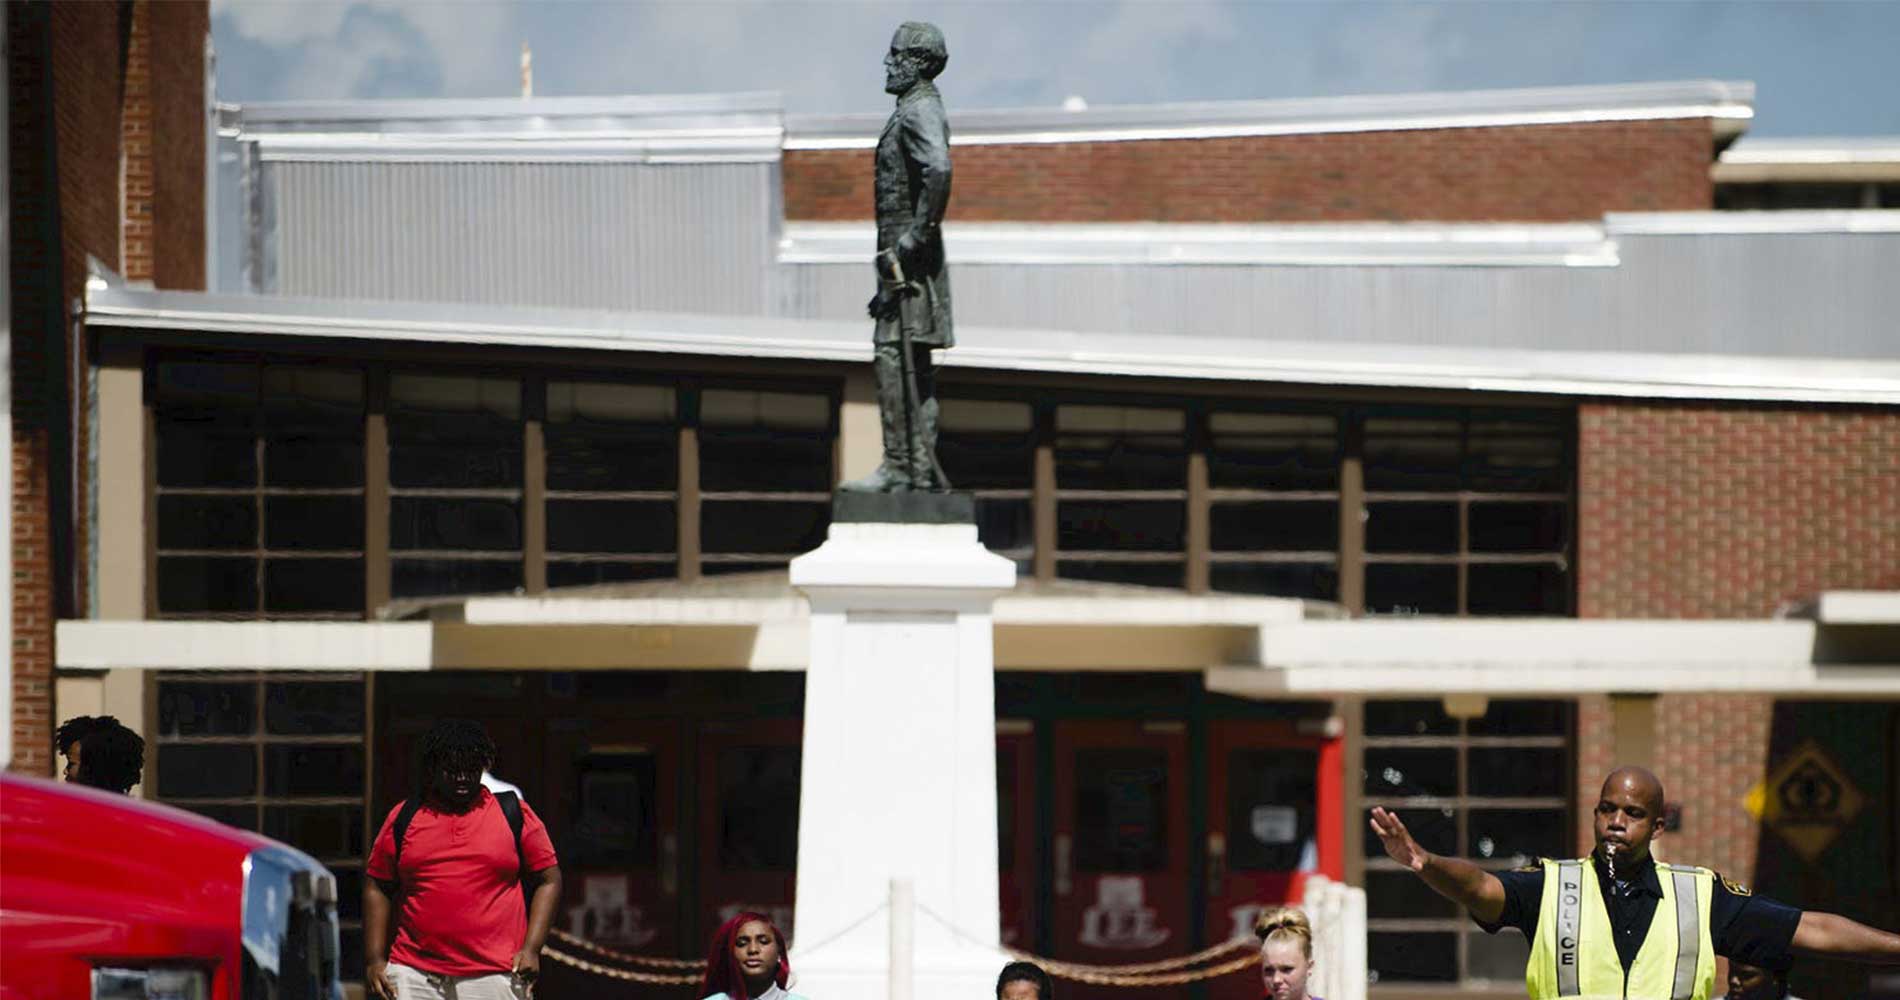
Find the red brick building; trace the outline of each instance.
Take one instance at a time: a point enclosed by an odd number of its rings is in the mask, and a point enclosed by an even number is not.
[[[997,607],[998,745],[1005,929],[1031,951],[1085,961],[1142,961],[1197,949],[1317,870],[1366,887],[1375,997],[1483,994],[1522,974],[1522,947],[1437,910],[1364,843],[1362,812],[1374,804],[1405,810],[1431,848],[1501,867],[1586,846],[1597,781],[1616,762],[1650,763],[1667,781],[1679,821],[1666,853],[1891,927],[1900,917],[1900,613],[1900,375],[1891,353],[1900,219],[1885,211],[1715,212],[1723,159],[1753,112],[1748,84],[1692,83],[1063,111],[952,111],[956,180],[947,237],[957,289],[959,347],[944,358],[945,466],[978,497],[984,543],[1018,562],[1021,585]],[[574,932],[615,925],[614,947],[690,956],[720,915],[739,903],[790,912],[804,617],[782,567],[824,537],[830,485],[876,460],[863,309],[875,117],[796,118],[748,96],[211,107],[185,66],[145,65],[173,8],[129,6],[123,102],[76,118],[105,138],[14,136],[9,188],[17,210],[59,191],[58,219],[15,213],[15,767],[47,769],[47,720],[100,709],[137,721],[155,745],[145,793],[299,843],[348,879],[360,872],[364,831],[408,785],[407,745],[444,704],[484,720],[501,744],[500,774],[522,785],[561,836]],[[98,40],[61,20],[110,15],[9,8],[10,112],[93,93],[17,57]],[[1092,951],[1077,936],[1097,878],[1137,879],[1167,944]],[[1794,831],[1766,800],[1793,765],[1818,760],[1856,803]],[[29,329],[69,329],[49,310],[84,293],[83,342],[46,361]],[[72,248],[52,285],[22,277],[30,232],[55,231]],[[126,174],[121,211],[95,196],[63,142]],[[1797,991],[1875,991],[1863,969],[1812,966]],[[1102,839],[1108,792],[1148,805],[1120,848]],[[30,394],[82,385],[84,406]],[[23,169],[60,151],[58,176]],[[86,283],[85,252],[114,272]]]

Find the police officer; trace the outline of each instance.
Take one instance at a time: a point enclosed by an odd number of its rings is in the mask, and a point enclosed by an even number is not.
[[[1769,969],[1786,969],[1791,953],[1900,965],[1900,937],[1830,913],[1804,912],[1760,897],[1704,868],[1664,864],[1651,858],[1651,841],[1660,834],[1664,795],[1660,780],[1644,769],[1624,766],[1606,778],[1594,814],[1595,849],[1587,859],[1542,862],[1530,869],[1493,874],[1465,861],[1437,856],[1420,847],[1396,815],[1375,807],[1370,823],[1390,857],[1419,875],[1432,889],[1466,909],[1488,934],[1507,926],[1519,928],[1532,944],[1525,980],[1532,1000],[1571,996],[1608,996],[1708,1000],[1714,993],[1716,954]]]

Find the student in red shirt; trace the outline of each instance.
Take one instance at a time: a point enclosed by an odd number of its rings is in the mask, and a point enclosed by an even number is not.
[[[539,958],[562,888],[556,856],[543,823],[526,804],[510,792],[499,798],[481,784],[481,772],[492,765],[496,750],[483,729],[471,722],[447,721],[426,732],[418,746],[424,796],[401,803],[387,817],[371,851],[364,890],[366,977],[369,994],[382,1000],[523,1000],[539,971]],[[525,915],[520,889],[525,884],[533,890]]]

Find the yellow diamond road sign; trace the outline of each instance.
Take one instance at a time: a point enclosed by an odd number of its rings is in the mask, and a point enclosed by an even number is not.
[[[1818,745],[1810,741],[1798,748],[1748,793],[1743,806],[1810,861],[1816,858],[1861,811],[1865,798],[1832,760]]]

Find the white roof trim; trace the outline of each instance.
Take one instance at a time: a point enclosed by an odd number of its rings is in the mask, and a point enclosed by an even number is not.
[[[1900,591],[1841,590],[1821,592],[1815,600],[1814,618],[1825,625],[1868,626],[1900,626]]]
[[[1795,692],[1831,695],[1900,695],[1900,664],[1818,665],[1812,661],[1817,624],[1804,621],[1678,621],[1439,619],[1372,619],[1355,621],[1311,621],[1268,626],[1261,629],[1259,666],[1215,668],[1206,673],[1208,690],[1250,697],[1270,697],[1291,694],[1476,692],[1497,695],[1579,692]]]
[[[948,223],[943,227],[948,256],[955,263],[1016,264],[1276,265],[1297,266],[1521,266],[1604,267],[1618,264],[1616,247],[1598,224],[1372,223],[1268,224],[1074,223],[1052,224]],[[777,255],[782,263],[862,265],[875,251],[875,230],[870,222],[787,222],[783,228]]]
[[[268,162],[629,162],[648,163],[775,162],[780,158],[781,130],[775,127],[738,127],[727,129],[687,129],[595,133],[446,135],[431,133],[365,132],[357,133],[287,133],[248,137],[254,140],[261,160]]]
[[[809,604],[803,596],[769,597],[590,597],[578,596],[513,596],[471,597],[461,603],[459,620],[472,625],[757,625],[808,619]],[[1293,599],[1216,595],[1104,595],[1056,597],[1005,593],[996,598],[992,614],[997,625],[1147,625],[1156,626],[1229,625],[1252,626],[1264,623],[1303,620],[1307,613],[1304,601]]]
[[[348,671],[371,670],[426,670],[432,666],[432,625],[427,622],[228,622],[63,620],[56,623],[57,664],[64,669],[110,669],[117,668]]]
[[[1900,233],[1900,210],[1791,210],[1787,211],[1747,211],[1656,213],[1610,213],[1605,216],[1605,230],[1611,237],[1622,235],[1676,235]]]
[[[1722,152],[1718,159],[1721,164],[1804,165],[1870,163],[1900,163],[1900,136],[1782,138],[1744,137]]]
[[[998,370],[1622,397],[1900,404],[1900,361],[1426,347],[1381,344],[1288,342],[1258,337],[1201,337],[962,326],[958,347],[942,356],[947,366]],[[676,315],[409,303],[348,302],[130,289],[96,276],[87,285],[87,315],[93,325],[188,332],[452,343],[857,362],[871,358],[867,332],[862,323],[753,316]]]
[[[1076,111],[1045,109],[953,112],[953,145],[1023,144],[1205,138],[1697,118],[1741,124],[1753,118],[1754,84],[1737,81],[1690,81],[1548,88],[1105,107]],[[873,146],[885,118],[883,114],[789,116],[786,149],[853,149]]]

